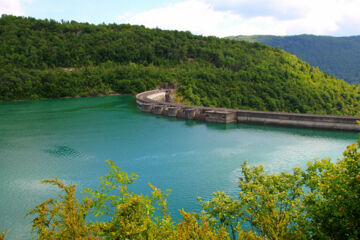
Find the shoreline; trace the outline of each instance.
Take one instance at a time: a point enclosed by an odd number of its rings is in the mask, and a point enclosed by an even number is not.
[[[89,95],[90,96],[69,96],[54,98],[48,98],[30,99],[24,99],[6,100],[0,100],[0,103],[11,102],[16,102],[33,101],[50,100],[62,99],[66,99],[83,98],[99,97],[116,96],[124,96],[135,95],[137,94],[125,93],[113,93],[109,94],[101,94],[93,96]]]

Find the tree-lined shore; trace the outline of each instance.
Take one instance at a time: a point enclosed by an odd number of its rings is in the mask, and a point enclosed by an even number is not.
[[[358,115],[360,111],[360,88],[325,74],[294,56],[283,51],[257,43],[249,43],[226,39],[193,35],[189,32],[168,31],[124,24],[93,25],[84,23],[48,20],[3,15],[0,19],[0,50],[2,57],[0,61],[0,101],[17,100],[40,99],[81,96],[93,96],[116,93],[132,94],[155,88],[165,82],[179,86],[177,93],[184,103],[207,106],[250,109],[274,111],[347,115]]]

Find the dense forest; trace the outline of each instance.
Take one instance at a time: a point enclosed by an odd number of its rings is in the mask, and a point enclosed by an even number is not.
[[[179,101],[198,105],[262,110],[343,115],[360,115],[360,88],[324,73],[285,51],[260,44],[213,37],[206,37],[194,35],[189,32],[167,31],[123,24],[93,25],[86,23],[48,20],[2,15],[0,22],[0,100],[44,99],[71,96],[94,96],[115,93],[135,93],[152,89],[166,82],[171,84],[180,86],[177,91]]]
[[[241,36],[228,37],[231,39],[262,43],[274,47],[279,47],[279,48],[295,55],[314,66],[318,66],[320,70],[333,75],[348,82],[353,84],[360,83],[360,72],[359,68],[360,64],[360,36],[340,37],[323,36],[305,35],[285,36],[259,35],[245,36],[239,35]]]

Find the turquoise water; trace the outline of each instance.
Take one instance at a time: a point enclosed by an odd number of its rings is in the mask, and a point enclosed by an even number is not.
[[[346,146],[356,141],[358,135],[355,133],[245,125],[224,125],[174,119],[142,113],[135,107],[135,96],[114,96],[110,97],[0,103],[0,229],[8,229],[7,239],[28,239],[31,218],[23,218],[28,209],[51,197],[56,196],[57,192],[54,187],[39,184],[40,179],[57,177],[68,183],[77,183],[80,189],[86,187],[95,187],[98,182],[97,178],[107,172],[105,160],[110,158],[125,171],[138,173],[140,178],[133,188],[136,192],[149,193],[148,182],[163,189],[173,189],[169,199],[169,206],[174,219],[179,217],[178,209],[183,208],[188,211],[200,210],[195,197],[200,196],[206,199],[211,198],[211,193],[220,190],[236,196],[237,188],[237,180],[240,175],[240,164],[247,158],[250,165],[262,163],[269,172],[290,171],[292,167],[298,166],[305,167],[307,162],[317,158],[340,158]]]

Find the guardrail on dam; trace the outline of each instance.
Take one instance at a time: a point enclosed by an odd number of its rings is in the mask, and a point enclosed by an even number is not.
[[[208,122],[223,123],[246,123],[272,125],[279,126],[295,127],[351,131],[360,131],[360,127],[356,121],[360,121],[360,117],[336,116],[326,115],[273,112],[258,111],[217,108],[204,107],[178,104],[169,102],[170,90],[153,90],[137,94],[136,99],[137,106],[141,111],[156,114],[192,120],[199,120]]]

